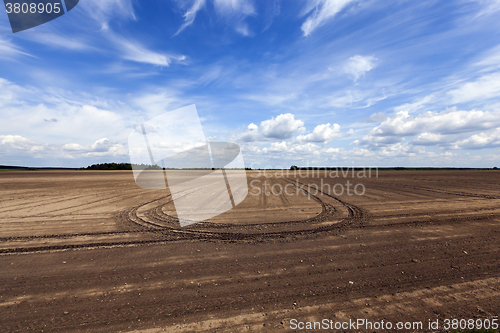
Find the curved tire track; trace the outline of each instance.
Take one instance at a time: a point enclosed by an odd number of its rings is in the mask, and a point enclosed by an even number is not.
[[[92,242],[73,244],[63,244],[43,246],[24,246],[12,248],[0,249],[0,254],[5,254],[92,248],[140,245],[159,243],[167,241],[192,240],[202,240],[238,242],[257,242],[279,240],[328,232],[336,234],[349,227],[362,225],[366,214],[358,207],[347,203],[320,190],[322,194],[332,198],[348,211],[348,217],[338,219],[338,210],[334,205],[325,202],[317,195],[311,193],[303,183],[284,178],[286,182],[299,187],[303,192],[321,205],[321,212],[316,216],[302,220],[293,220],[282,222],[254,223],[243,225],[224,223],[202,222],[188,227],[181,228],[177,218],[167,214],[163,211],[163,207],[172,202],[170,195],[148,201],[117,214],[116,218],[125,230],[113,232],[88,233],[57,235],[50,235],[23,237],[8,237],[0,241],[15,241],[57,238],[58,239],[70,239],[74,237],[89,236],[121,235],[143,233],[146,239],[128,241]],[[141,208],[166,199],[170,199],[166,202],[160,203],[140,213]],[[278,229],[274,231],[267,231],[267,229]]]

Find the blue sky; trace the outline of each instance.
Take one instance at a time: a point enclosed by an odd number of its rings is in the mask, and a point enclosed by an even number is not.
[[[58,19],[13,35],[5,11],[0,16],[0,164],[12,165],[80,167],[95,163],[128,161],[127,137],[136,125],[163,113],[196,103],[205,134],[210,140],[236,142],[242,147],[246,165],[255,167],[288,167],[292,164],[316,166],[432,166],[487,167],[500,166],[500,0],[419,1],[323,0],[184,0],[80,0],[79,5]]]

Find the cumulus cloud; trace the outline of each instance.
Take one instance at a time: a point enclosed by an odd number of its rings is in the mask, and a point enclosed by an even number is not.
[[[300,145],[293,146],[290,151],[292,153],[304,154],[311,153],[315,155],[319,155],[320,153],[320,147],[312,142],[310,142]]]
[[[284,141],[280,142],[273,142],[271,143],[269,148],[264,148],[264,152],[269,152],[267,151],[276,152],[283,152],[288,150],[288,144]]]
[[[86,157],[95,156],[119,156],[124,157],[128,155],[128,151],[123,144],[111,141],[106,138],[103,138],[96,141],[91,145],[86,146],[76,143],[70,143],[62,145],[62,149],[65,153],[65,158],[74,158],[82,156]]]
[[[427,131],[442,133],[459,133],[488,128],[495,124],[500,124],[500,119],[498,113],[494,113],[486,111],[478,111],[474,110],[468,111],[459,111],[454,108],[439,112],[435,112],[429,111],[415,116],[409,115],[407,111],[401,111],[394,115],[389,117],[373,130],[372,134],[380,136],[395,135],[402,136],[409,135],[413,135]]]
[[[340,136],[340,125],[336,124],[331,125],[330,122],[326,124],[322,124],[315,127],[312,133],[304,135],[299,135],[296,139],[300,142],[323,142],[325,143],[330,141],[335,138]]]
[[[281,140],[278,142],[271,142],[270,146],[265,148],[265,152],[276,151],[300,151],[308,147],[310,148],[317,147],[314,143],[321,143],[325,144],[337,137],[341,136],[339,124],[321,124],[316,126],[311,133],[297,135],[306,131],[303,120],[295,119],[294,115],[290,113],[277,115],[277,117],[262,121],[259,126],[253,123],[249,124],[243,133],[238,136],[237,140],[245,142],[263,142],[277,140]],[[349,133],[354,134],[353,129]],[[287,143],[286,139],[291,139]]]
[[[290,113],[277,115],[277,117],[262,121],[259,126],[253,123],[249,124],[242,135],[239,135],[238,140],[247,142],[256,141],[265,141],[274,139],[283,140],[292,138],[297,133],[301,133],[305,131],[304,124],[302,120],[295,119],[294,115]]]
[[[375,68],[377,59],[373,56],[366,56],[356,55],[349,58],[349,59],[343,67],[343,71],[347,74],[352,77],[354,81],[356,81],[367,72]]]
[[[245,131],[239,138],[241,140],[247,142],[258,141],[259,139],[259,129],[257,125],[253,123],[252,123],[248,125]]]
[[[473,135],[466,139],[458,141],[454,143],[453,148],[458,149],[478,149],[489,148],[500,147],[500,127],[495,129],[487,132],[483,132]]]
[[[307,13],[312,12],[307,18],[305,22],[301,26],[304,36],[308,36],[317,28],[325,24],[328,20],[332,18],[354,0],[316,0],[310,1],[304,12]]]
[[[425,132],[423,133],[418,135],[414,141],[413,142],[414,144],[419,145],[425,145],[423,146],[430,145],[436,145],[444,142],[444,136],[438,133],[433,133]]]
[[[4,121],[0,123],[0,132],[17,136],[3,136],[2,152],[18,150],[20,155],[27,157],[29,152],[45,152],[47,161],[50,161],[50,153],[57,157],[65,143],[71,143],[88,144],[89,138],[94,140],[105,136],[111,138],[124,138],[130,131],[127,118],[130,114],[130,109],[121,103],[110,100],[101,100],[92,96],[75,95],[67,91],[43,91],[32,87],[26,88],[19,86],[8,81],[0,79],[0,117]],[[78,151],[78,146],[65,146]],[[96,146],[96,149],[104,150]]]
[[[38,144],[20,135],[0,135],[0,153],[2,156],[2,164],[13,164],[9,161],[18,161],[20,156],[28,156],[36,158],[44,155],[49,145],[43,144]]]
[[[281,114],[275,118],[263,121],[260,125],[260,131],[264,137],[268,138],[281,139],[288,139],[292,137],[296,132],[301,132],[305,130],[304,126],[304,122],[300,120],[296,120],[294,115],[290,113]]]
[[[273,142],[267,147],[262,149],[262,153],[287,153],[285,154],[317,155],[321,154],[322,150],[321,147],[311,142],[308,142],[303,144],[299,144],[292,142],[287,142],[283,141],[281,142]]]
[[[0,143],[3,145],[8,145],[12,147],[12,148],[21,149],[27,146],[29,146],[33,144],[33,142],[19,135],[0,135]]]
[[[122,143],[112,142],[106,138],[97,140],[94,144],[86,146],[77,143],[59,144],[38,143],[19,135],[0,135],[0,150],[4,155],[29,156],[37,158],[47,156],[51,159],[64,158],[68,158],[72,159],[80,157],[101,156],[114,156],[127,157],[128,151]]]
[[[401,143],[406,138],[415,138],[411,142],[416,145],[427,145],[448,146],[458,138],[473,132],[489,130],[496,128],[500,125],[500,112],[470,110],[472,111],[460,111],[455,108],[451,108],[441,112],[433,112],[429,111],[415,116],[410,115],[407,111],[400,111],[394,115],[390,116],[379,125],[375,127],[361,140],[354,141],[353,144],[360,144],[375,147],[379,147]],[[465,148],[472,145],[478,146],[483,142],[485,148],[489,143],[494,142],[494,136],[487,139],[485,135],[477,135],[470,138],[469,141],[461,141],[455,145]]]

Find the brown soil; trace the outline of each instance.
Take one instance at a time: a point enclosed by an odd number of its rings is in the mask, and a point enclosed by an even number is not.
[[[303,322],[327,319],[336,322],[360,319],[390,322],[422,321],[425,331],[429,320],[440,320],[442,332],[445,319],[496,319],[500,311],[500,171],[379,171],[378,177],[362,178],[357,174],[312,173],[264,174],[249,172],[249,182],[256,179],[247,198],[236,208],[207,221],[183,228],[179,227],[168,191],[145,190],[137,187],[130,172],[29,172],[2,171],[0,177],[0,332],[109,332],[290,331],[291,318]],[[364,184],[365,195],[352,194],[355,184]],[[289,184],[289,195],[275,193]],[[345,191],[347,179],[351,183],[350,195]],[[345,193],[341,194],[335,184],[343,184]],[[384,331],[360,328],[352,331]]]

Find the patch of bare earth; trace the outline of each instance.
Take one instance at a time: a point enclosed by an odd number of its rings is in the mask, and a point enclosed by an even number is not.
[[[381,171],[370,178],[331,173],[299,174],[248,173],[250,194],[236,208],[202,223],[182,228],[178,224],[169,192],[145,190],[137,187],[130,172],[7,172],[0,172],[0,332],[46,331],[51,332],[109,332],[290,331],[291,319],[309,323],[326,319],[339,322],[360,319],[389,322],[422,322],[425,331],[429,320],[497,318],[500,312],[500,173],[483,171]],[[345,184],[348,179],[352,185],[351,192],[340,193],[336,184]],[[364,195],[352,194],[355,184],[364,184]],[[376,331],[361,327],[352,331]],[[278,193],[288,185],[288,194]]]

